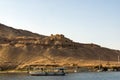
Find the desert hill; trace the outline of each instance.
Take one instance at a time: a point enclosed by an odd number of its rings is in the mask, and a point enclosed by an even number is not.
[[[45,65],[50,64],[56,64],[66,66],[64,65],[69,66],[73,64],[76,64],[80,66],[89,65],[98,65],[99,59],[104,62],[105,65],[108,61],[115,62],[117,62],[117,58],[119,54],[120,56],[120,51],[118,50],[114,50],[102,47],[98,45],[94,44],[86,44],[78,43],[73,41],[61,34],[57,34],[55,35],[51,34],[50,36],[46,36],[37,34],[24,30],[15,29],[11,27],[6,26],[2,24],[0,24],[0,67],[5,69],[10,68],[22,68],[28,65],[39,64]]]
[[[0,23],[0,37],[9,38],[13,38],[21,36],[32,37],[43,37],[45,36],[41,35],[35,33],[32,33],[32,32],[20,29],[15,29],[11,27],[9,27],[5,25]]]

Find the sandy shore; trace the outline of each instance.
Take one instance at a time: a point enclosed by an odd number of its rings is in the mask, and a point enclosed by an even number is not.
[[[0,74],[9,73],[28,73],[28,71],[22,71],[12,70],[10,71],[0,71]]]

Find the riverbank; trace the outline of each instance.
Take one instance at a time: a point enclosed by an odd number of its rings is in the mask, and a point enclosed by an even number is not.
[[[28,71],[24,71],[14,70],[9,70],[5,71],[0,71],[0,74],[11,73],[28,73]]]
[[[66,73],[73,73],[86,72],[99,72],[97,71],[106,72],[111,71],[112,72],[116,72],[120,71],[120,67],[116,67],[118,66],[114,67],[116,66],[112,67],[98,66],[91,66],[81,67],[76,66],[72,67],[64,67],[65,74]],[[29,70],[25,69],[27,70],[8,70],[0,71],[0,74],[4,74],[8,73],[6,74],[11,73],[9,74],[16,73],[25,73],[26,74],[30,72],[28,71],[33,71],[36,69]],[[50,71],[50,69],[55,69],[53,68],[43,68],[47,71]],[[39,69],[35,71],[41,71]]]

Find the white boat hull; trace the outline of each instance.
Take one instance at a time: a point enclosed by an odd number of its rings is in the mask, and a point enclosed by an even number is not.
[[[30,72],[29,74],[33,76],[64,76],[65,74],[66,73],[58,72]]]

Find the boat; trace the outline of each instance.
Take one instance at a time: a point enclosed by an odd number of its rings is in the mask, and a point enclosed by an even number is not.
[[[64,69],[62,68],[58,68],[60,69],[55,69],[51,71],[48,71],[43,69],[36,71],[31,71],[28,73],[32,76],[64,76],[65,74]]]
[[[99,57],[99,64],[97,72],[103,72],[101,61],[101,57]]]
[[[103,72],[103,70],[102,69],[98,69],[97,72]]]

